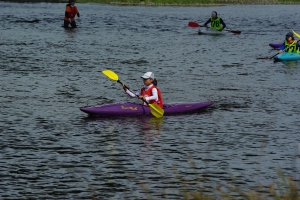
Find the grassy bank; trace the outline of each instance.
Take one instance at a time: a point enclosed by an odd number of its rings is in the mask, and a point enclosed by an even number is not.
[[[110,3],[117,4],[133,4],[138,5],[136,4],[149,5],[180,5],[189,6],[187,5],[195,6],[200,5],[198,6],[205,5],[213,5],[234,4],[293,4],[300,3],[299,0],[76,0],[79,2],[88,2],[101,3],[105,3],[112,4]]]
[[[79,3],[99,3],[110,4],[131,5],[164,5],[169,6],[167,5],[188,6],[201,6],[214,5],[235,4],[300,4],[300,0],[75,0]],[[19,3],[28,2],[58,2],[65,3],[69,0],[9,0],[7,1],[14,2],[21,2]]]

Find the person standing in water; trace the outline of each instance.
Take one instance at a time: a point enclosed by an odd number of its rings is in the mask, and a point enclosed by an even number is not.
[[[208,28],[207,24],[208,25],[210,23],[211,23],[211,27],[210,28],[220,31],[224,30],[226,27],[226,25],[222,19],[223,18],[221,18],[217,16],[217,12],[215,11],[213,11],[211,15],[211,17],[212,18],[208,19],[208,21],[203,25]]]
[[[64,27],[66,28],[70,27],[69,26],[70,23],[72,28],[76,28],[77,26],[75,20],[75,18],[76,14],[79,20],[80,15],[78,9],[75,5],[75,0],[69,0],[69,2],[66,6],[64,21]]]

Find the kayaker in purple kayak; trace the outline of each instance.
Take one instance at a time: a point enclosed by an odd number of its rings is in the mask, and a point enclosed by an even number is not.
[[[295,53],[299,53],[300,47],[299,41],[295,40],[294,37],[293,33],[292,32],[288,32],[286,35],[285,40],[282,45],[279,51],[279,53],[282,53],[283,51],[288,52]]]
[[[128,90],[126,85],[124,84],[122,84],[124,91],[130,96],[134,98],[135,97],[139,96],[139,99],[143,99],[149,103],[152,104],[156,104],[162,108],[163,107],[163,103],[162,96],[160,89],[157,86],[157,81],[154,77],[154,73],[152,72],[147,72],[140,78],[143,78],[144,86],[139,92],[135,94]],[[145,102],[144,105],[147,105]]]
[[[222,19],[223,18],[221,18],[217,16],[217,12],[215,11],[213,11],[211,15],[211,17],[208,21],[204,23],[204,27],[205,25],[208,29],[208,26],[206,26],[210,23],[211,23],[211,27],[210,28],[221,31],[225,29],[226,27],[226,25]]]

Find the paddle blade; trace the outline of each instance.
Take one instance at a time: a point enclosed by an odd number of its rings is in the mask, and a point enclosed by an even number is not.
[[[164,113],[164,110],[156,104],[148,104],[148,105],[150,108],[151,114],[157,118],[159,118],[163,117]]]
[[[188,25],[190,27],[195,28],[199,27],[199,24],[195,22],[189,22]]]
[[[118,75],[112,71],[110,70],[103,70],[102,73],[106,75],[108,77],[113,80],[118,81]]]
[[[241,31],[233,30],[228,30],[231,32],[235,34],[241,34]]]
[[[268,57],[263,57],[265,58],[262,57],[260,58],[255,58],[257,59],[270,60],[270,58]]]
[[[292,31],[296,37],[300,38],[300,35],[296,32],[293,30]]]

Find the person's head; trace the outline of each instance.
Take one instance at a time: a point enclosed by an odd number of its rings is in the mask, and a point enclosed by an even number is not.
[[[152,84],[157,85],[157,82],[155,78],[154,77],[154,73],[152,72],[147,72],[142,76],[140,77],[143,78],[144,85],[148,86]]]
[[[75,4],[75,0],[69,0],[69,4],[74,5]]]
[[[286,35],[286,40],[289,41],[290,40],[294,40],[294,36],[292,32],[288,32]]]
[[[213,18],[217,18],[217,12],[215,11],[214,10],[211,14],[212,19]]]

